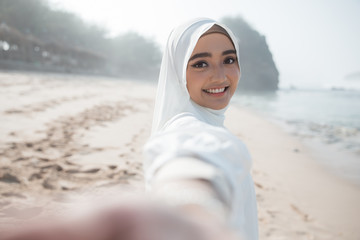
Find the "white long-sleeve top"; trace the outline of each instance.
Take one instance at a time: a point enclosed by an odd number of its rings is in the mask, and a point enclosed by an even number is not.
[[[151,190],[152,184],[157,177],[172,179],[170,178],[187,179],[203,179],[208,181],[214,186],[215,190],[220,196],[222,202],[228,210],[226,222],[240,234],[244,239],[253,240],[258,239],[258,226],[256,201],[253,181],[250,173],[251,163],[250,156],[246,147],[237,137],[232,134],[219,123],[214,123],[210,124],[199,119],[202,116],[187,112],[179,114],[170,120],[163,129],[152,137],[145,146],[145,159],[144,166],[147,189]],[[183,198],[181,191],[177,193],[179,198]],[[165,171],[158,171],[166,165]],[[185,190],[182,194],[187,194]]]

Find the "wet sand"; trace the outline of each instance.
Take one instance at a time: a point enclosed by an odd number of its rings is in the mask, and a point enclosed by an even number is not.
[[[0,225],[4,226],[20,220],[26,221],[51,212],[60,212],[77,197],[102,195],[111,189],[112,195],[121,197],[124,191],[143,192],[142,147],[150,134],[155,88],[152,84],[101,77],[27,73],[0,73]],[[260,239],[360,239],[360,231],[357,229],[360,221],[360,192],[359,188],[329,173],[324,167],[320,166],[306,147],[296,138],[286,133],[277,126],[260,117],[249,110],[230,107],[225,124],[232,132],[240,137],[248,146],[253,157],[253,174],[256,187],[259,211]]]

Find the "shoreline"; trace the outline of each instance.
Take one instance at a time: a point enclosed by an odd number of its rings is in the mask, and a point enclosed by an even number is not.
[[[322,142],[318,139],[301,139],[302,142],[307,149],[309,149],[309,153],[316,162],[323,167],[329,172],[344,181],[350,184],[355,186],[356,188],[360,188],[360,163],[359,165],[360,158],[357,153],[352,152],[348,152],[336,146],[329,146]]]
[[[263,209],[259,203],[259,211],[260,221],[270,222],[278,217],[275,215],[291,216],[290,212],[296,213],[299,218],[293,218],[283,219],[283,226],[292,227],[288,225],[289,221],[293,224],[301,220],[304,228],[301,232],[305,235],[319,239],[358,239],[360,235],[358,228],[358,223],[360,219],[360,188],[332,173],[316,159],[310,149],[303,144],[297,136],[292,136],[282,128],[263,116],[258,114],[250,109],[234,106],[229,110],[228,118],[239,118],[239,124],[233,121],[228,121],[225,125],[242,139],[248,147],[253,158],[253,167],[256,190],[260,197],[259,202],[264,201],[268,198],[274,200],[271,206],[264,202],[268,209]],[[268,228],[264,231],[276,235],[276,231],[288,231],[288,229],[282,229],[278,227],[274,228]],[[316,234],[308,235],[311,228],[317,228]],[[293,235],[290,239],[297,239]],[[270,237],[265,234],[263,238]],[[291,230],[287,235],[292,235]]]
[[[102,77],[24,73],[8,73],[0,72],[0,122],[2,126],[0,133],[0,227],[7,223],[18,220],[15,215],[26,211],[28,219],[59,209],[68,203],[66,198],[89,192],[96,195],[109,188],[122,189],[134,188],[143,191],[142,148],[150,134],[153,105],[156,88],[153,84],[147,84],[143,82]],[[291,239],[295,240],[312,239],[341,239],[356,240],[360,238],[360,232],[357,228],[360,221],[360,190],[354,186],[330,173],[325,167],[320,165],[309,149],[295,136],[288,133],[265,117],[245,108],[238,108],[232,105],[226,113],[225,126],[246,144],[253,158],[253,174],[258,202],[260,239]]]
[[[349,139],[339,139],[331,134],[319,134],[317,130],[307,129],[309,128],[306,123],[302,123],[300,127],[298,123],[294,123],[280,119],[267,113],[263,113],[256,109],[239,104],[235,104],[236,107],[243,109],[251,113],[272,123],[281,129],[281,130],[300,141],[303,146],[307,149],[309,155],[313,158],[316,163],[325,168],[328,172],[357,187],[360,188],[360,152],[346,147],[345,146],[349,141]],[[359,148],[359,136],[356,140],[358,143],[357,148]]]

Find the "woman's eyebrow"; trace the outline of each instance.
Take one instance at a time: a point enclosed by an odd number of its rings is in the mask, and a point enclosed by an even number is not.
[[[232,49],[231,50],[227,50],[222,53],[222,55],[235,54],[236,54],[236,51]]]
[[[213,54],[206,52],[202,52],[204,53],[198,53],[193,55],[193,56],[188,60],[191,61],[197,58],[206,57],[211,57],[212,55]],[[236,54],[236,51],[232,49],[228,50],[227,50],[222,53],[222,55],[235,54]]]
[[[190,61],[191,61],[197,58],[206,57],[210,57],[212,56],[211,53],[205,52],[201,53],[198,53],[193,55],[189,60]]]

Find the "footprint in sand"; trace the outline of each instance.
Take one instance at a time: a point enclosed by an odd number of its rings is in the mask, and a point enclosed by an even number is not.
[[[291,208],[298,214],[301,216],[302,220],[308,222],[314,220],[312,219],[311,219],[309,215],[300,210],[298,207],[293,204],[290,204]]]
[[[19,114],[23,113],[23,111],[18,109],[8,109],[10,110],[6,110],[5,113],[6,114]]]
[[[28,198],[24,195],[19,193],[13,192],[7,192],[0,194],[5,197],[12,197],[24,199]]]
[[[270,216],[271,218],[275,218],[278,212],[273,210],[266,210],[266,211]]]
[[[114,170],[118,167],[115,165],[108,165],[108,168],[112,170]]]
[[[41,172],[39,173],[35,173],[31,174],[29,178],[27,179],[30,181],[38,180],[43,178],[43,173]]]
[[[98,168],[91,168],[87,169],[71,169],[65,170],[65,172],[70,174],[83,173],[96,173],[100,171],[102,169]]]
[[[3,174],[0,178],[1,183],[2,182],[9,183],[21,183],[21,182],[18,177],[9,173],[7,173]]]
[[[78,166],[79,165],[75,163],[68,160],[67,161],[66,159],[65,164],[74,166]]]
[[[42,186],[46,189],[52,190],[57,189],[57,187],[56,180],[49,178],[47,178],[43,181]]]
[[[38,166],[38,168],[40,168],[41,170],[52,169],[53,169],[57,171],[63,171],[63,167],[61,165],[57,164],[48,164],[50,165]]]
[[[264,189],[263,185],[259,184],[261,183],[255,182],[254,181],[255,186],[260,189]]]

